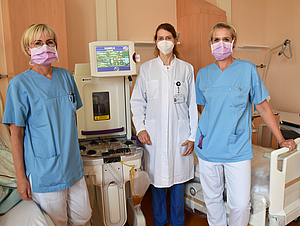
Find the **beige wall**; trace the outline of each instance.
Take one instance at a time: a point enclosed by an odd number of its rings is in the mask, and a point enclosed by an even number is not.
[[[300,52],[300,45],[299,41],[300,33],[299,25],[300,17],[300,0],[291,0],[287,1],[283,0],[271,1],[273,0],[267,0],[266,11],[266,31],[267,29],[266,39],[270,44],[271,47],[275,47],[283,43],[285,39],[290,39],[292,48],[293,57],[290,59],[285,58],[283,55],[277,56],[281,48],[279,48],[273,51],[271,56],[266,79],[266,84],[268,89],[271,94],[271,103],[276,109],[289,112],[300,113],[300,90],[299,92],[300,77],[299,72],[300,60],[299,56]],[[289,51],[285,52],[289,55]]]
[[[173,24],[176,28],[176,0],[150,0],[152,1],[144,0],[117,0],[118,14],[118,32],[119,40],[144,41],[152,41],[154,34],[155,30],[160,23],[167,22]]]
[[[259,45],[266,46],[270,45],[266,42],[266,3],[262,0],[254,0],[250,1],[244,0],[232,0],[232,8],[231,17],[232,25],[236,28],[237,32],[237,45]],[[263,49],[260,51],[252,51],[234,50],[234,57],[244,60],[248,60],[252,62],[256,65],[265,64],[267,55],[268,49]],[[264,69],[258,68],[260,75],[263,76]]]
[[[176,28],[177,27],[176,12],[176,0],[150,0],[152,1],[144,0],[117,0],[118,14],[118,32],[119,40],[142,41],[153,41],[154,34],[156,29],[159,24],[167,22],[171,24]],[[138,65],[150,59],[154,58],[154,45],[146,45],[142,48],[136,48],[136,53],[141,55],[141,61]]]
[[[156,27],[163,22],[168,22],[172,24],[176,27],[176,0],[153,0],[149,1],[145,0],[117,0],[118,40],[141,41],[153,41],[153,38]],[[89,62],[88,47],[88,42],[96,41],[97,37],[96,32],[96,21],[95,0],[88,0],[84,1],[80,0],[65,0],[66,4],[66,15],[68,47],[69,65],[69,70],[73,72],[75,63],[85,63]],[[144,49],[138,49],[135,51],[141,55],[141,61],[144,62],[152,58],[153,58],[153,46],[148,46]]]
[[[300,19],[299,9],[300,11],[300,1],[296,0],[292,0],[288,1],[282,0],[275,1],[271,0],[232,0],[232,25],[237,29],[238,35],[238,45],[262,45],[269,46],[271,48],[260,51],[239,51],[235,50],[234,55],[237,58],[249,60],[255,64],[266,64],[268,52],[271,49],[283,43],[287,38],[292,40],[292,45],[293,57],[289,60],[282,55],[279,58],[278,54],[281,49],[272,50],[266,77],[266,85],[271,97],[270,103],[274,109],[284,111],[296,113],[300,114],[300,95],[296,88],[300,82],[299,69],[299,59],[296,54],[300,52],[299,38],[300,32],[298,22]],[[257,69],[262,77],[264,73],[264,69]]]

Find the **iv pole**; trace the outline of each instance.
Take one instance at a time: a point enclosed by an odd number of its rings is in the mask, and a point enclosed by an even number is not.
[[[278,56],[282,55],[283,53],[285,57],[289,59],[292,58],[291,41],[292,40],[286,39],[283,43],[269,50],[266,66],[264,72],[263,79],[264,85],[265,83],[265,79],[268,66],[270,57],[270,53],[274,50],[280,47],[282,47],[282,49],[278,54]],[[291,56],[287,56],[285,53],[285,50],[287,46],[288,45],[289,45],[290,55]]]

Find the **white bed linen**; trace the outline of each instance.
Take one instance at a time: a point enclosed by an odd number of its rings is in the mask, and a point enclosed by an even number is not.
[[[26,225],[31,226],[29,225],[40,226],[54,226],[54,225],[49,216],[43,212],[40,208],[35,202],[31,201],[24,201],[24,200],[20,202],[10,210],[4,215],[0,217],[0,225],[3,226],[22,226]]]

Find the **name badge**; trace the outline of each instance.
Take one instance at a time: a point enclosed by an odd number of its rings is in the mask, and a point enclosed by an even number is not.
[[[173,96],[174,102],[176,104],[180,103],[184,103],[185,101],[185,99],[183,94],[177,94]]]

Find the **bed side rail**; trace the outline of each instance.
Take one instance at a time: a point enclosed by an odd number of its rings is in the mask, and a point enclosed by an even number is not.
[[[269,195],[270,199],[269,214],[272,215],[282,216],[286,216],[286,214],[284,210],[284,201],[285,201],[284,197],[286,185],[286,176],[287,178],[286,171],[286,167],[288,164],[287,159],[293,159],[293,162],[298,162],[297,166],[298,165],[300,164],[300,138],[296,138],[295,141],[297,145],[296,150],[297,148],[297,152],[294,153],[285,159],[284,159],[282,171],[278,170],[278,155],[285,153],[289,151],[289,149],[284,147],[274,151],[271,153],[270,170],[270,184]],[[300,166],[298,170],[295,167],[295,171],[299,171],[294,173],[298,175],[298,177],[300,177]]]

